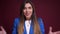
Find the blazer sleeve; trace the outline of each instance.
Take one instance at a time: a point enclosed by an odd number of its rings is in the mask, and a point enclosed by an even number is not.
[[[41,18],[38,18],[38,20],[40,27],[42,34],[45,34],[45,31],[43,22]]]
[[[18,17],[17,19],[16,17],[13,24],[12,34],[17,34],[17,28],[19,21]]]

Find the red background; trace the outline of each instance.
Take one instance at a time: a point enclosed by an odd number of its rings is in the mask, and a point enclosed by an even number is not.
[[[45,28],[45,33],[48,34],[49,28],[51,25],[52,27],[54,32],[57,31],[59,31],[60,29],[60,4],[59,0],[32,0],[33,4],[34,3],[36,11],[37,17],[41,17],[43,19]],[[15,18],[19,17],[19,8],[21,5],[23,1],[24,0],[20,1],[22,0],[0,0],[0,26],[3,26],[5,30],[6,30],[8,34],[11,34],[12,30],[13,23],[14,19]]]

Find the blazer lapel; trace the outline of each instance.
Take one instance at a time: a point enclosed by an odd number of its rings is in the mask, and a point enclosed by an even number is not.
[[[24,25],[24,32],[22,33],[27,34],[26,27],[25,26],[25,22]]]
[[[31,20],[30,31],[29,33],[31,34],[34,34],[33,22]]]
[[[32,21],[31,22],[29,34],[34,34],[34,29],[33,25],[34,25]],[[24,32],[22,33],[27,34],[25,23],[24,24]]]

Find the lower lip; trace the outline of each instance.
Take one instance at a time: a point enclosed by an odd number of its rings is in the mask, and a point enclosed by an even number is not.
[[[29,14],[26,14],[27,17]]]

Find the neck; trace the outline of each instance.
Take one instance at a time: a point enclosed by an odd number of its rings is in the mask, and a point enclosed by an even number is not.
[[[26,18],[27,21],[28,19],[28,21],[32,19],[30,18]]]

